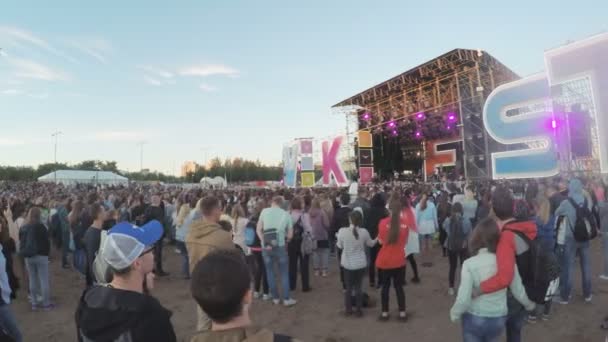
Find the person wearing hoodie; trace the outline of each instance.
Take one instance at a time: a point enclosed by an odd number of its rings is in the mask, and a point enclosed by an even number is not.
[[[296,340],[288,336],[274,333],[270,330],[258,327],[253,325],[250,314],[250,308],[253,302],[253,295],[251,287],[251,273],[243,258],[239,253],[222,250],[218,250],[211,253],[196,265],[192,273],[191,292],[193,297],[200,307],[212,320],[211,329],[206,331],[198,331],[189,342],[287,342]]]
[[[376,193],[372,198],[370,204],[369,216],[365,219],[366,225],[365,227],[368,231],[371,239],[376,239],[378,235],[378,227],[381,220],[389,216],[389,213],[386,207],[386,201],[381,193]],[[370,263],[369,261],[369,277],[370,287],[373,288],[376,286],[376,267],[375,265],[380,246],[376,245],[370,249],[369,252]]]
[[[207,196],[200,201],[200,211],[203,218],[193,222],[187,235],[185,241],[188,252],[190,269],[191,274],[198,262],[211,252],[218,249],[224,249],[231,250],[235,249],[231,232],[223,230],[218,223],[222,214],[221,203],[215,196]],[[211,322],[205,313],[197,307],[198,318],[197,331],[205,330],[209,330],[211,326]]]
[[[28,221],[22,228],[24,240],[21,244],[22,248],[20,252],[25,259],[26,268],[29,276],[29,290],[32,300],[32,310],[51,311],[55,306],[51,302],[49,282],[49,263],[50,241],[48,235],[48,231],[41,221],[41,210],[37,207],[32,207],[28,214]]]
[[[516,270],[516,256],[524,253],[530,248],[527,244],[524,239],[516,234],[523,234],[530,240],[535,240],[537,233],[537,228],[535,222],[530,220],[520,221],[516,220],[514,216],[514,200],[510,190],[502,186],[498,186],[495,190],[492,197],[492,207],[501,233],[496,252],[497,270],[495,275],[481,282],[479,289],[475,292],[479,291],[483,294],[490,294],[505,289],[512,283]],[[511,296],[508,296],[508,303],[509,311],[506,322],[507,342],[516,342],[521,341],[521,332],[526,316],[525,308]],[[517,265],[521,269],[527,265]]]
[[[577,219],[576,210],[570,200],[572,200],[578,206],[587,205],[590,211],[592,208],[592,203],[586,199],[583,190],[583,186],[580,180],[575,178],[570,181],[568,188],[568,196],[569,200],[562,201],[555,213],[558,222],[557,245],[558,255],[560,255],[560,264],[561,268],[560,281],[560,304],[568,304],[571,295],[572,287],[572,277],[575,259],[579,254],[582,276],[583,295],[586,302],[591,302],[592,298],[591,270],[590,261],[590,241],[580,242],[576,241],[573,233],[574,225]]]
[[[316,242],[316,247],[313,252],[313,267],[315,276],[321,275],[326,278],[328,274],[329,252],[330,254],[328,233],[329,225],[329,220],[327,215],[321,207],[321,202],[318,196],[312,200],[311,207],[309,211],[309,220],[311,228],[313,240]]]
[[[86,342],[128,341],[135,342],[162,341],[173,342],[177,340],[171,321],[171,312],[163,307],[158,300],[148,293],[154,286],[154,245],[163,235],[163,228],[160,222],[154,220],[141,227],[136,227],[126,222],[119,223],[108,231],[101,257],[108,265],[113,275],[111,282],[105,286],[98,285],[85,290],[80,300],[75,316],[78,342]]]

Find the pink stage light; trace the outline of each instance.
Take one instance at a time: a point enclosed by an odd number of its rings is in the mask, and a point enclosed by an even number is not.
[[[363,117],[363,120],[368,121],[370,120],[371,116],[367,111],[366,113],[364,113],[362,117]]]
[[[394,128],[396,125],[397,124],[393,121],[391,121],[388,123],[388,127],[390,128]]]
[[[446,128],[447,130],[451,130],[451,126],[449,125],[447,125]]]
[[[424,119],[424,113],[421,112],[417,114],[416,116],[417,120],[418,118],[419,120]]]
[[[399,133],[395,130],[393,130],[392,133],[393,136],[397,136],[398,134]]]
[[[415,137],[418,138],[420,138],[422,134],[420,133],[422,132],[418,131],[415,133]]]
[[[454,121],[456,120],[456,115],[453,113],[449,113],[448,116],[448,120],[453,122]]]
[[[551,122],[551,125],[552,129],[556,129],[557,127],[557,122],[554,118]]]

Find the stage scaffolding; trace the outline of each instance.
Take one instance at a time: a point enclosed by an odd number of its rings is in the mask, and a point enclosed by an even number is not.
[[[401,149],[407,149],[414,145],[422,146],[423,142],[415,139],[411,131],[413,117],[418,113],[424,113],[426,118],[424,124],[424,136],[428,141],[449,137],[448,133],[441,131],[441,118],[448,112],[457,113],[460,132],[460,137],[465,137],[463,141],[464,153],[464,168],[465,176],[470,179],[486,179],[491,177],[489,150],[498,151],[506,149],[487,135],[483,125],[482,112],[487,96],[499,85],[518,79],[519,76],[486,52],[479,50],[456,49],[347,99],[333,106],[336,111],[341,107],[359,109],[355,111],[348,111],[359,118],[358,129],[369,129],[376,135],[380,133],[387,142],[391,137],[387,136],[384,127],[390,121],[399,122]],[[363,113],[370,113],[371,118],[367,120],[360,120]],[[382,164],[381,158],[376,154],[375,163]]]

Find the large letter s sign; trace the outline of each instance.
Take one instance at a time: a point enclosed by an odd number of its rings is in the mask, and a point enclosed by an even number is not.
[[[591,89],[599,142],[599,157],[601,172],[604,173],[608,172],[608,32],[552,50],[545,53],[545,58],[549,80],[552,86],[583,78],[590,79]]]
[[[543,142],[542,147],[512,151],[491,153],[492,169],[492,179],[498,179],[528,178],[554,176],[559,170],[559,165],[555,151],[552,131],[547,129],[547,122],[551,120],[552,113],[546,111],[545,103],[550,100],[550,90],[547,78],[543,73],[497,87],[490,95],[486,101],[483,113],[484,125],[489,135],[500,143],[508,145],[520,143]],[[540,108],[535,111],[507,117],[507,111],[519,108]]]

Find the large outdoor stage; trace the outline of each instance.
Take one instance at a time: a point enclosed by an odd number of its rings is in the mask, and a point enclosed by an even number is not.
[[[434,174],[446,167],[453,173],[471,179],[544,177],[563,172],[608,172],[608,164],[601,160],[604,137],[601,127],[605,127],[599,104],[608,91],[598,96],[598,80],[604,81],[605,66],[593,77],[585,73],[556,69],[554,64],[570,62],[575,66],[588,57],[587,65],[594,67],[593,53],[607,57],[608,35],[601,35],[547,52],[545,58],[547,65],[553,67],[544,74],[534,75],[523,79],[488,53],[481,50],[456,49],[349,98],[333,106],[356,115],[358,119],[359,139],[372,140],[356,147],[360,174],[384,176],[405,170],[422,171],[426,177]],[[563,77],[551,79],[552,75],[561,73]]]

